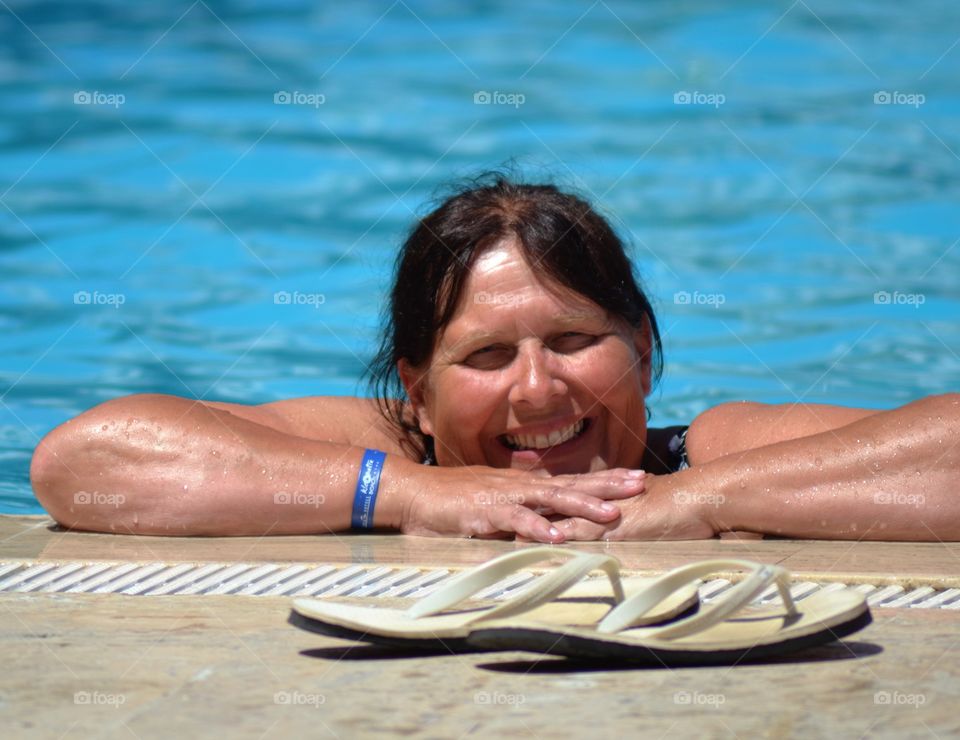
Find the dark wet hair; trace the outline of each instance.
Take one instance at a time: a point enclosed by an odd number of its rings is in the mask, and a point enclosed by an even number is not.
[[[523,184],[497,172],[478,177],[449,197],[414,226],[398,254],[389,305],[385,306],[379,350],[370,367],[370,384],[383,414],[418,457],[434,458],[433,439],[421,432],[415,419],[404,413],[406,394],[396,365],[402,357],[413,367],[424,367],[430,359],[437,339],[454,315],[474,261],[486,250],[507,237],[516,236],[528,264],[558,284],[584,296],[636,329],[642,327],[645,316],[650,322],[652,375],[654,384],[662,375],[662,350],[659,330],[650,302],[637,281],[622,242],[608,222],[583,199],[549,184]]]

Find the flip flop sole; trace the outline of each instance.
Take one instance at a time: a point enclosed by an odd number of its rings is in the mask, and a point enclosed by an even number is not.
[[[864,601],[858,605],[852,604],[821,620],[809,619],[802,629],[785,628],[781,634],[754,630],[751,637],[751,625],[771,618],[760,612],[744,612],[742,617],[722,624],[728,634],[722,639],[699,639],[695,636],[675,641],[644,639],[630,633],[642,630],[628,630],[622,633],[606,634],[576,628],[560,629],[546,625],[527,624],[477,626],[468,637],[469,644],[492,650],[520,650],[587,660],[660,666],[699,666],[728,665],[787,654],[805,648],[826,644],[861,630],[873,621],[868,607]],[[728,636],[740,626],[744,633],[739,647]]]
[[[366,643],[432,653],[445,654],[449,652],[464,653],[487,652],[492,649],[470,645],[464,637],[405,638],[379,635],[329,623],[305,616],[292,609],[288,617],[288,623],[301,629],[322,635]]]

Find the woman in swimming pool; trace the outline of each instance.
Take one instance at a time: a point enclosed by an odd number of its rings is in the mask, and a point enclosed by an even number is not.
[[[142,393],[106,402],[53,430],[35,450],[30,474],[37,498],[66,528],[162,535],[219,535],[321,533],[373,525],[412,534],[524,538],[551,543],[583,539],[704,538],[732,530],[796,537],[859,539],[957,540],[960,532],[960,394],[927,397],[888,412],[812,404],[728,403],[706,410],[686,428],[648,429],[645,401],[661,370],[658,324],[613,230],[588,204],[549,185],[520,185],[498,176],[455,195],[416,225],[400,252],[382,345],[372,373],[378,399],[310,397],[249,406]]]

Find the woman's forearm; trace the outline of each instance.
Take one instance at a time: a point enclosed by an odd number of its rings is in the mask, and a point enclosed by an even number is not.
[[[751,531],[795,537],[891,540],[960,540],[960,395],[951,394],[926,398],[893,410],[882,412],[833,430],[725,456],[671,477],[689,501],[696,502],[717,531]]]
[[[292,436],[189,399],[159,396],[121,399],[101,405],[58,428],[38,445],[30,474],[36,494],[47,510],[65,527],[108,532],[171,535],[246,535],[320,533],[348,529],[362,448]],[[400,519],[397,491],[382,491],[375,512],[375,524],[393,527]],[[407,461],[391,454],[384,465],[383,479],[397,479]]]

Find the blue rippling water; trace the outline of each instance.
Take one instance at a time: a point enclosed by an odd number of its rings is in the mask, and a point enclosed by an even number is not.
[[[954,3],[540,2],[192,2],[8,2],[0,19],[0,512],[39,512],[27,480],[30,455],[39,438],[57,424],[107,398],[143,391],[252,403],[302,395],[357,393],[371,351],[392,257],[405,231],[447,181],[513,160],[529,177],[547,177],[594,198],[631,242],[636,262],[657,302],[665,337],[666,375],[652,402],[655,423],[682,422],[716,402],[741,398],[889,407],[929,393],[956,390],[960,369],[960,258],[958,90],[960,11]]]

